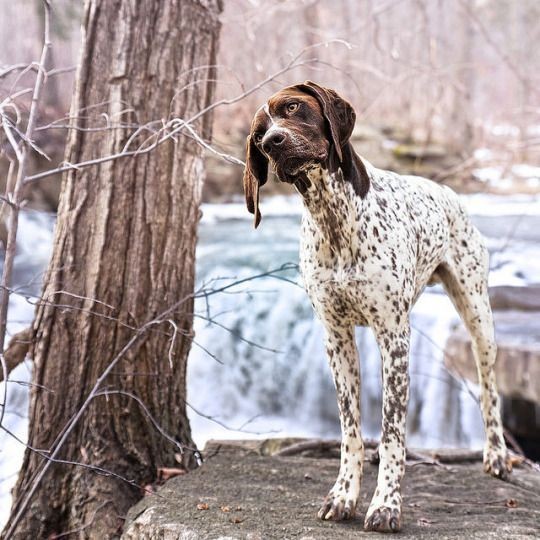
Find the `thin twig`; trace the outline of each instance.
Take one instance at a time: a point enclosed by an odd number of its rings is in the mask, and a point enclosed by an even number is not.
[[[8,235],[0,291],[0,351],[4,351],[4,346],[7,322],[7,315],[9,300],[9,293],[8,289],[11,285],[16,248],[19,213],[19,208],[22,198],[24,185],[27,172],[29,144],[25,141],[32,140],[37,118],[38,109],[45,77],[45,66],[50,45],[50,6],[48,0],[43,0],[44,14],[44,35],[43,46],[34,88],[25,136],[26,140],[21,141],[21,153],[18,165],[18,172],[12,199],[14,207],[10,207],[10,215],[8,229]]]
[[[179,442],[164,430],[153,416],[142,400],[137,396],[129,391],[112,389],[104,389],[104,390],[97,392],[94,397],[114,395],[122,395],[128,397],[137,402],[156,430],[167,440],[172,444],[183,454],[185,450],[189,450],[195,454],[199,453],[198,449],[190,447]]]
[[[2,426],[4,418],[7,401],[8,381],[8,371],[6,362],[3,354],[0,354],[0,362],[2,367],[2,371],[4,384],[4,390],[2,402],[0,405],[1,409],[0,416],[0,426]]]

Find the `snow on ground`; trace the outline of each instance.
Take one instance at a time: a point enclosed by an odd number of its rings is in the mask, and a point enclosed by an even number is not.
[[[477,180],[498,188],[503,188],[509,190],[518,183],[534,190],[536,187],[540,192],[540,167],[527,164],[515,164],[510,167],[502,165],[485,165],[472,169],[473,177]],[[491,153],[484,154],[480,152],[478,154],[480,162],[484,161],[488,164],[491,160]]]

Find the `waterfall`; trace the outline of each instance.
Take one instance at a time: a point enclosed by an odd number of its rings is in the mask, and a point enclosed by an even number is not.
[[[213,296],[207,302],[199,301],[196,307],[197,312],[215,314],[219,327],[205,319],[196,319],[196,344],[193,348],[188,366],[188,401],[193,408],[231,428],[244,427],[239,431],[232,431],[191,411],[190,417],[195,438],[200,444],[209,437],[249,437],[254,435],[297,435],[324,437],[339,437],[339,424],[335,392],[330,371],[324,353],[322,326],[315,317],[305,292],[297,286],[271,277],[255,281],[235,294]],[[453,378],[443,366],[444,346],[452,325],[457,322],[457,316],[449,300],[441,294],[428,293],[421,298],[410,316],[412,326],[410,368],[411,383],[408,424],[409,442],[415,446],[478,446],[482,442],[483,430],[478,405],[461,383]],[[362,431],[365,437],[376,438],[380,433],[382,400],[379,351],[371,330],[359,327],[356,334],[361,372]],[[243,278],[249,275],[247,268],[238,277]],[[218,269],[216,275],[223,275],[223,269]],[[205,351],[210,351],[215,358],[211,358]]]
[[[225,294],[218,294],[197,302],[196,335],[188,366],[188,401],[191,406],[190,418],[195,439],[201,446],[208,438],[247,438],[255,436],[289,436],[338,437],[340,432],[335,392],[331,373],[324,354],[322,326],[316,318],[305,291],[299,286],[272,276],[244,283]],[[409,445],[421,447],[465,446],[480,447],[483,441],[483,430],[475,387],[451,376],[443,365],[446,340],[458,317],[450,301],[438,286],[425,291],[411,313],[410,397],[408,421]],[[200,228],[201,242],[198,257],[198,282],[210,283],[213,278],[221,286],[298,259],[299,210],[291,205],[284,207],[279,199],[270,208],[263,208],[265,222],[255,233],[248,222],[228,218],[220,222],[214,206]],[[380,435],[382,401],[380,355],[371,329],[358,328],[356,334],[361,372],[362,433],[365,437],[376,438]],[[289,271],[285,277],[298,282],[297,273]],[[241,215],[242,209],[237,207],[234,215]]]

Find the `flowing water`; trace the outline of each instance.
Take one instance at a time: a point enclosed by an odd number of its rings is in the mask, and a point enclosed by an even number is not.
[[[248,282],[197,303],[196,336],[188,367],[188,401],[192,407],[190,416],[195,439],[200,444],[210,437],[234,438],[275,435],[338,437],[339,427],[335,392],[324,354],[322,327],[315,317],[305,292],[296,284],[299,280],[296,269]],[[443,366],[445,342],[458,317],[450,301],[439,286],[427,289],[414,308],[411,318],[412,330],[410,367],[411,383],[408,423],[409,445],[429,447],[454,446],[478,447],[482,445],[483,431],[475,387],[451,376]],[[198,256],[198,281],[215,288],[297,261],[301,207],[297,198],[275,198],[262,208],[263,222],[255,232],[250,221],[236,216],[247,216],[241,205],[203,207]],[[540,279],[540,204],[537,198],[472,196],[464,198],[474,221],[486,237],[492,253],[490,283],[521,286]],[[362,381],[362,430],[365,437],[376,437],[380,434],[381,406],[380,357],[370,329],[358,328],[357,335]]]

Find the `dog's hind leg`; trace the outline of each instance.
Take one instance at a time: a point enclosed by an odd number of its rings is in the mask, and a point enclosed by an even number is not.
[[[383,418],[381,439],[378,451],[380,459],[376,489],[367,512],[364,525],[365,529],[380,532],[398,532],[401,527],[401,482],[405,469],[406,452],[405,447],[405,431],[409,386],[408,365],[410,334],[408,323],[403,323],[397,328],[388,328],[386,319],[373,326],[381,354],[383,377]]]
[[[353,326],[342,326],[323,323],[326,330],[326,346],[328,359],[332,372],[337,393],[342,435],[340,468],[337,480],[325,499],[323,504],[318,513],[318,518],[326,520],[340,520],[353,518],[359,496],[364,455],[364,448],[360,430],[360,379],[358,357]]]
[[[506,478],[511,470],[504,441],[498,394],[496,385],[494,368],[497,350],[494,334],[493,318],[489,301],[487,279],[489,257],[487,250],[482,244],[478,234],[473,230],[471,235],[457,246],[450,262],[445,263],[437,269],[437,273],[461,317],[471,336],[473,355],[476,363],[480,388],[480,402],[486,434],[486,440],[484,450],[484,470],[495,477]]]

